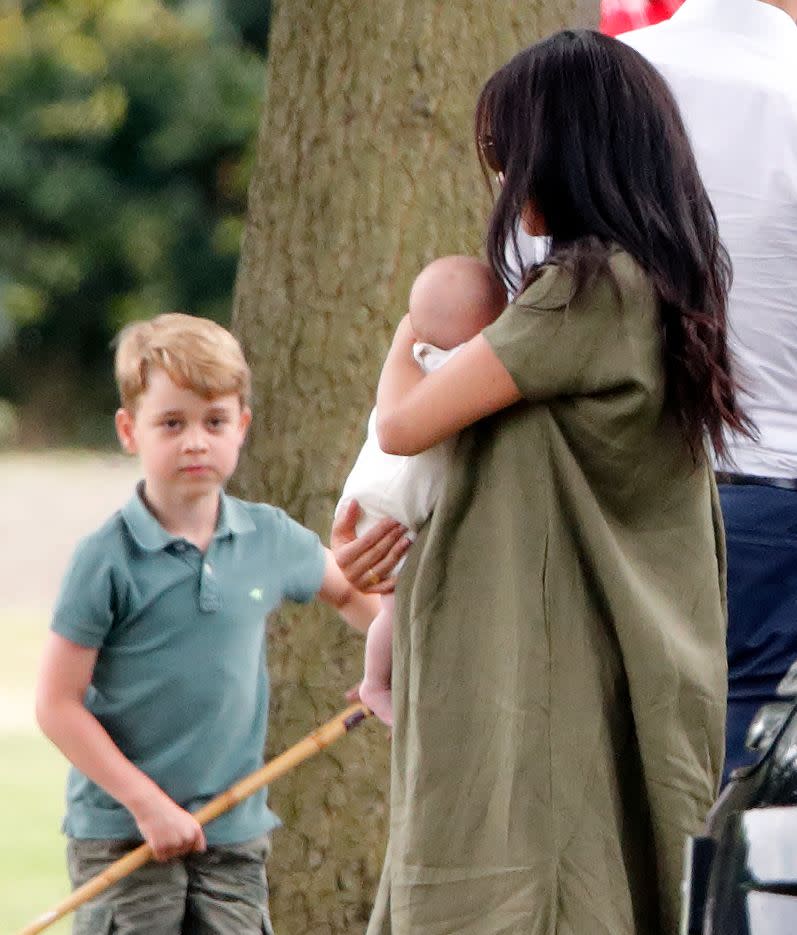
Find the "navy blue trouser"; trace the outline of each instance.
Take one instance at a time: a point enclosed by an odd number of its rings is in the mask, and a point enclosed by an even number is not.
[[[759,485],[719,485],[728,549],[728,601],[729,617],[727,642],[729,673],[729,688],[724,783],[733,768],[755,762],[757,755],[745,750],[744,743],[747,728],[754,714],[761,705],[775,698],[777,684],[797,656],[797,492]]]

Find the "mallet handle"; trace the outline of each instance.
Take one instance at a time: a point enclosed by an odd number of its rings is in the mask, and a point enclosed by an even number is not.
[[[300,763],[321,751],[352,729],[371,714],[364,705],[358,703],[347,708],[293,746],[212,799],[193,815],[200,825],[204,825],[228,811],[245,799],[291,770]],[[68,897],[20,931],[17,935],[36,935],[151,860],[154,855],[149,844],[142,844],[112,864],[103,871],[72,892]]]

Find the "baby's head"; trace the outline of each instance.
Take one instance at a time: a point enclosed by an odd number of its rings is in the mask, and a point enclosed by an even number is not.
[[[116,378],[123,407],[134,414],[138,399],[147,389],[151,372],[155,367],[163,370],[177,386],[191,390],[206,400],[233,393],[237,395],[243,408],[249,404],[251,375],[240,345],[230,332],[213,321],[180,313],[166,313],[147,321],[137,321],[124,328],[118,337],[115,361]]]
[[[472,338],[498,317],[507,304],[506,291],[487,264],[473,257],[454,255],[437,259],[424,268],[413,284],[409,298],[409,316],[417,339],[445,350],[450,349]]]

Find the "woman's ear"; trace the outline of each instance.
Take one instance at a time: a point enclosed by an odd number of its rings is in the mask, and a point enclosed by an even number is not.
[[[121,445],[125,452],[129,454],[137,454],[137,448],[134,431],[135,423],[134,416],[125,407],[121,407],[116,411],[115,418],[115,426],[118,438]]]
[[[531,236],[547,236],[549,232],[544,218],[534,202],[528,201],[521,212],[521,225],[524,231]]]

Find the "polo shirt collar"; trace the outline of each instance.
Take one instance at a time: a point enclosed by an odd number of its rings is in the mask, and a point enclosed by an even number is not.
[[[240,535],[255,531],[256,527],[254,522],[249,513],[241,502],[227,495],[223,490],[220,495],[220,511],[214,538],[222,538],[228,536]]]
[[[171,534],[162,526],[146,506],[143,498],[144,484],[143,480],[136,485],[136,491],[121,511],[122,518],[138,546],[146,551],[159,551],[176,542],[181,541],[182,537]],[[241,503],[221,492],[219,516],[213,539],[218,539],[247,533],[255,530],[255,524]]]
[[[671,22],[680,26],[700,24],[710,28],[765,40],[772,45],[797,48],[797,23],[783,10],[761,0],[686,0],[671,18]]]

